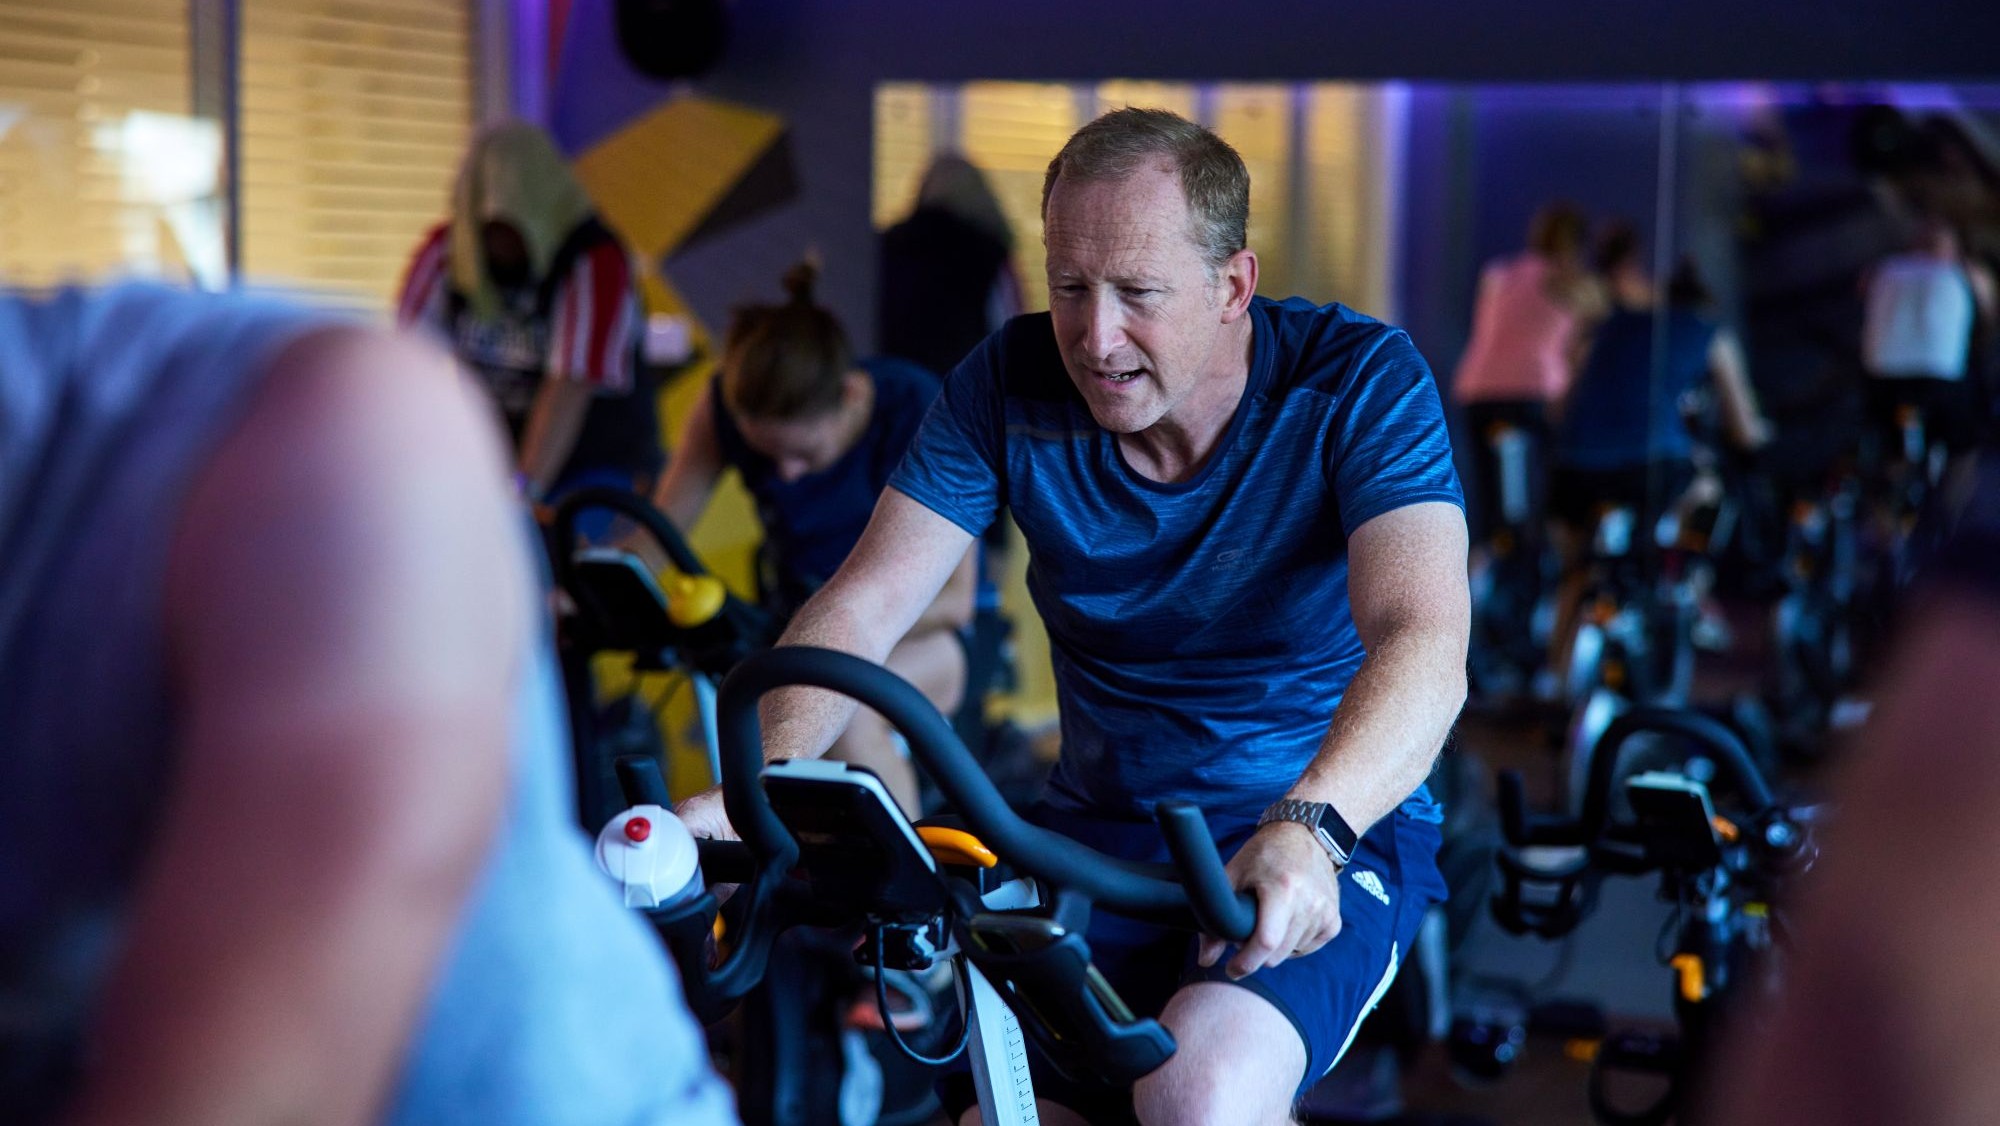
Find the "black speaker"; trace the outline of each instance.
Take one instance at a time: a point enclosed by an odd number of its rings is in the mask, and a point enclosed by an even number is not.
[[[698,76],[713,67],[722,55],[728,35],[724,0],[616,0],[615,13],[617,36],[622,51],[634,67],[650,77],[671,80]]]
[[[1919,129],[1899,108],[1887,105],[1873,105],[1861,109],[1855,116],[1850,127],[1850,152],[1857,170],[1870,175],[1893,175],[1909,171],[1927,161],[1932,149]]]

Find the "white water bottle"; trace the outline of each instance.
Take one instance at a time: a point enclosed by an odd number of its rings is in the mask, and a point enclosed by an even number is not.
[[[622,886],[626,907],[660,909],[676,907],[702,894],[704,887],[695,840],[683,823],[668,810],[656,805],[638,805],[623,812],[606,824],[597,837],[596,856],[599,867]]]

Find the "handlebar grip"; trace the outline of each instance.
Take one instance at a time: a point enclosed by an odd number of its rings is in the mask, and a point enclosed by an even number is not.
[[[1174,801],[1157,803],[1155,816],[1186,891],[1191,911],[1204,932],[1217,937],[1240,942],[1249,938],[1256,926],[1256,900],[1251,894],[1237,891],[1230,882],[1200,808],[1190,803]]]
[[[697,852],[704,878],[711,884],[746,883],[757,874],[756,856],[748,846],[739,841],[704,838],[696,838]]]
[[[658,762],[649,756],[628,754],[617,759],[614,765],[621,790],[627,806],[654,805],[671,810],[673,804]]]

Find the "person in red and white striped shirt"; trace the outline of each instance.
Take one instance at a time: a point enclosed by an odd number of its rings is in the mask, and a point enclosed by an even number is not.
[[[606,484],[645,492],[662,463],[655,386],[637,357],[642,320],[635,267],[625,247],[598,217],[590,200],[545,132],[518,121],[496,126],[475,139],[454,187],[451,216],[425,236],[407,272],[398,306],[399,324],[435,329],[492,394],[514,437],[524,492],[539,503],[585,485]]]

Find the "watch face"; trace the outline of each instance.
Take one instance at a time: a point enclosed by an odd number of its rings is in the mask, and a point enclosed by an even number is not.
[[[1356,844],[1355,835],[1331,804],[1320,803],[1315,821],[1315,827],[1332,841],[1343,856],[1351,856]]]

